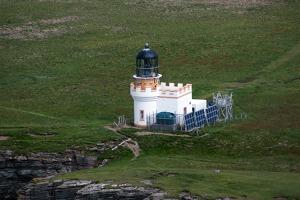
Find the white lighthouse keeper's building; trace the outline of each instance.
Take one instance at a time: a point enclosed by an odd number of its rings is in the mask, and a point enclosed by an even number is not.
[[[181,82],[176,85],[170,82],[168,86],[165,82],[160,83],[160,79],[162,75],[158,73],[158,57],[155,51],[151,50],[148,44],[146,44],[144,49],[139,52],[136,57],[136,74],[134,75],[135,81],[130,84],[130,92],[133,98],[134,102],[134,125],[140,127],[146,127],[149,125],[149,121],[147,125],[147,120],[149,115],[154,115],[161,112],[167,112],[175,114],[184,115],[190,112],[206,108],[207,104],[206,100],[192,99],[192,84],[188,84],[184,85]]]

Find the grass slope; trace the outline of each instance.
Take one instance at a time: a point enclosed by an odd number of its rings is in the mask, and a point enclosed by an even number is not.
[[[211,100],[211,92],[234,92],[234,110],[237,114],[247,111],[248,119],[218,125],[202,130],[201,134],[209,133],[206,137],[181,138],[162,136],[136,136],[133,129],[122,130],[123,134],[138,141],[142,151],[141,156],[131,162],[131,152],[122,148],[115,152],[108,152],[103,156],[115,160],[104,168],[67,174],[64,177],[90,179],[97,181],[113,179],[119,182],[131,182],[142,185],[141,180],[150,179],[154,185],[168,191],[171,196],[175,196],[182,191],[189,191],[195,194],[211,196],[226,195],[242,198],[246,195],[249,199],[269,199],[276,196],[286,196],[292,198],[298,198],[300,159],[299,113],[300,27],[299,1],[273,1],[269,0],[257,1],[223,1],[189,0],[185,1],[95,0],[82,1],[40,0],[11,1],[1,0],[0,17],[0,136],[11,136],[6,140],[0,140],[0,150],[12,149],[20,153],[28,153],[36,151],[55,151],[62,152],[67,148],[75,148],[84,150],[86,146],[92,146],[99,142],[113,140],[122,140],[119,136],[101,126],[111,123],[113,119],[122,114],[132,119],[133,104],[128,89],[134,72],[135,56],[147,41],[158,54],[162,81],[193,83],[193,98],[204,98]],[[221,173],[213,173],[214,169],[220,169]]]

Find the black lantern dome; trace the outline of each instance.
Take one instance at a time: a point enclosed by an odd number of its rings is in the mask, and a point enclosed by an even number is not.
[[[158,57],[155,51],[150,49],[148,44],[147,42],[144,49],[143,49],[139,52],[138,53],[136,57],[136,76],[145,78],[149,77],[149,78],[158,76]]]

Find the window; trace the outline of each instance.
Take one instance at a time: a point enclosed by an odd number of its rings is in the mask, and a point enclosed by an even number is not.
[[[185,116],[187,113],[187,107],[184,107],[184,112],[183,110]]]
[[[140,120],[143,121],[144,121],[144,110],[140,110]]]

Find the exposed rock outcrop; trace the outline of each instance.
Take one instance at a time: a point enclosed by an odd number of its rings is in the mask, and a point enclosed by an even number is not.
[[[56,180],[52,182],[31,183],[27,185],[18,191],[19,196],[18,197],[19,200],[31,200],[35,199],[52,200],[106,200],[108,199],[119,200],[184,200],[210,199],[223,200],[231,200],[235,198],[231,197],[223,197],[213,198],[206,195],[198,196],[200,195],[193,195],[188,192],[182,192],[178,198],[167,198],[167,192],[161,190],[157,188],[149,187],[139,187],[128,184],[102,183],[94,183],[90,181],[80,180],[69,180],[65,181],[61,180]]]
[[[37,199],[50,200],[54,199],[59,200],[79,200],[106,199],[123,200],[156,199],[163,199],[166,193],[156,188],[152,188],[136,187],[129,184],[123,184],[119,185],[113,184],[93,183],[90,181],[75,180],[67,181],[57,180],[53,182],[46,182],[34,184],[32,183],[27,185],[19,191],[18,200],[26,200]]]
[[[17,195],[16,191],[25,185],[29,183],[32,179],[37,178],[45,177],[59,173],[69,172],[71,171],[96,167],[102,165],[102,161],[100,161],[94,156],[87,156],[70,150],[63,156],[57,153],[36,153],[29,156],[25,155],[15,155],[13,151],[0,152],[0,199],[16,199]]]

